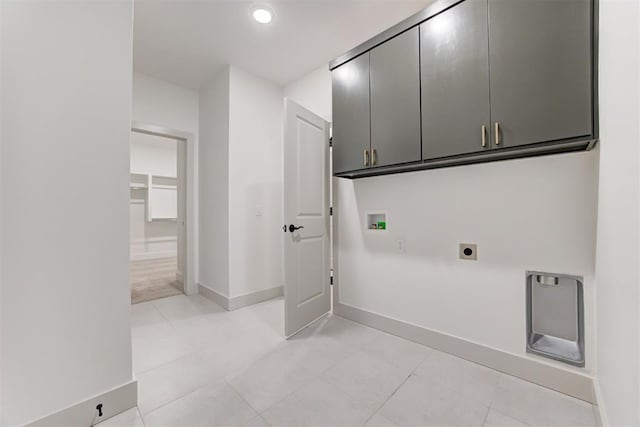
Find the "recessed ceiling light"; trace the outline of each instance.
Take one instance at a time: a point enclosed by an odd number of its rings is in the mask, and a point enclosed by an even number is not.
[[[258,22],[262,24],[266,24],[272,21],[272,12],[264,7],[260,7],[253,10],[253,18]]]

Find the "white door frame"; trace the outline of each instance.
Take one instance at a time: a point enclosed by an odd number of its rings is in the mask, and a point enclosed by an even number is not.
[[[185,206],[185,232],[184,253],[185,257],[184,286],[184,290],[185,294],[190,295],[198,293],[195,271],[198,256],[196,235],[197,237],[197,211],[195,201],[195,195],[194,186],[196,181],[196,177],[194,145],[194,135],[188,132],[164,127],[148,123],[137,121],[132,121],[131,130],[135,132],[178,140],[184,142],[186,147],[186,169],[185,173],[186,179],[185,185],[186,191]]]

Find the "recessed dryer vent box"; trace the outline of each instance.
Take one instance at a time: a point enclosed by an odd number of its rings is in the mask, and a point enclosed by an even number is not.
[[[387,230],[387,222],[386,213],[377,212],[375,213],[367,213],[366,217],[367,223],[367,230]]]
[[[527,332],[527,352],[536,354],[576,366],[584,367],[585,363],[584,340],[584,313],[583,290],[583,277],[530,271],[526,274]]]

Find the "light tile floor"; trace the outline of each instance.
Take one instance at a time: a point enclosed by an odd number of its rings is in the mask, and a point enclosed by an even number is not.
[[[209,426],[483,426],[487,427],[554,426],[562,427],[595,426],[594,408],[590,404],[406,340],[333,316],[322,319],[286,342],[283,338],[283,299],[276,299],[228,313],[204,297],[180,295],[132,306],[134,367],[139,387],[139,406],[102,423],[100,427]]]

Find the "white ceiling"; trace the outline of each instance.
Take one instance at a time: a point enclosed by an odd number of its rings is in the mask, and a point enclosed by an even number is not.
[[[423,8],[433,0],[282,0],[264,1],[228,0],[189,1],[184,0],[135,0],[134,27],[134,70],[186,87],[197,89],[205,83],[225,64],[232,64],[281,85],[286,85],[318,67],[327,65],[330,60]],[[275,18],[269,25],[259,24],[252,19],[251,12],[255,5],[268,5],[275,13]]]

